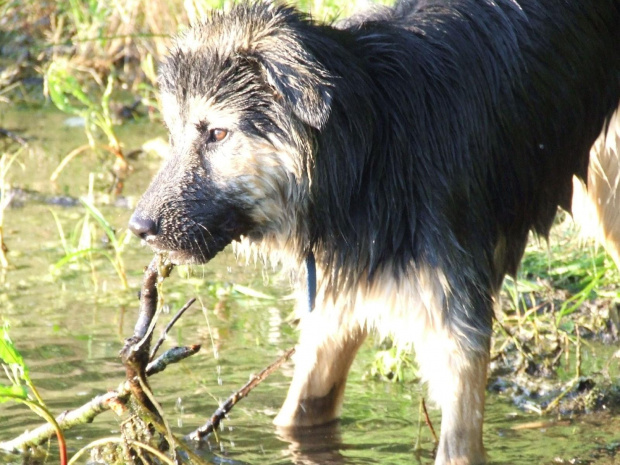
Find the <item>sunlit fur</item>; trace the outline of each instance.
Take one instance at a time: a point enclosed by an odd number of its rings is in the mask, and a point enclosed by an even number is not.
[[[559,206],[570,208],[573,176],[586,179],[590,147],[606,125],[620,100],[620,6],[616,0],[403,0],[393,8],[377,7],[334,25],[318,24],[291,8],[265,3],[237,4],[226,13],[217,12],[178,38],[160,69],[164,121],[170,130],[171,154],[138,205],[129,225],[157,251],[167,251],[174,262],[207,262],[232,241],[241,255],[282,261],[299,277],[299,293],[304,294],[304,260],[311,252],[316,259],[318,277],[316,307],[312,313],[300,312],[300,337],[291,389],[275,422],[282,427],[315,425],[331,421],[340,414],[348,371],[358,349],[370,331],[393,337],[399,345],[413,346],[429,392],[443,413],[436,464],[469,464],[485,462],[482,434],[485,383],[494,306],[504,275],[516,273],[530,230],[546,236]],[[595,191],[611,200],[614,187],[605,195],[600,181]],[[215,142],[211,136],[216,129],[227,136]],[[607,159],[617,168],[617,150]],[[603,227],[615,227],[616,221],[604,221]]]
[[[587,185],[580,179],[574,178],[574,191],[572,207],[573,214],[582,231],[583,236],[596,238],[606,249],[615,262],[616,266],[620,268],[620,165],[618,161],[620,157],[620,111],[616,111],[609,123],[609,130],[602,132],[595,142],[591,150],[590,162],[587,180]]]

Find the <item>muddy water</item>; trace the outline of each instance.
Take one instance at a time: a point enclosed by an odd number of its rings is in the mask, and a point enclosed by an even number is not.
[[[57,413],[81,405],[98,394],[117,387],[124,376],[117,354],[134,325],[142,270],[153,255],[131,237],[123,254],[130,290],[125,290],[107,258],[97,255],[50,273],[50,267],[65,256],[55,214],[70,245],[77,240],[85,212],[81,205],[61,206],[88,192],[89,174],[93,172],[99,207],[121,236],[132,208],[160,161],[155,155],[142,155],[132,162],[135,170],[127,181],[122,201],[106,204],[103,193],[110,180],[107,170],[112,161],[84,154],[70,164],[53,186],[48,177],[67,152],[86,141],[81,129],[65,126],[66,116],[52,111],[0,107],[0,126],[29,138],[32,150],[22,155],[7,180],[26,191],[15,197],[13,207],[6,211],[5,228],[11,266],[0,285],[0,319],[10,324],[10,335],[29,365],[32,378],[51,409]],[[201,299],[172,330],[167,345],[201,343],[203,348],[199,354],[153,378],[152,386],[174,430],[182,436],[202,424],[224,398],[247,381],[249,375],[270,363],[285,349],[294,345],[296,335],[289,318],[293,307],[286,278],[258,267],[240,267],[228,251],[206,266],[174,274],[165,284],[166,301],[173,311],[195,296]],[[420,385],[414,382],[394,384],[363,379],[374,357],[373,341],[366,343],[352,368],[341,425],[307,432],[303,440],[278,434],[270,423],[284,397],[293,366],[289,365],[271,377],[235,408],[217,438],[213,438],[199,451],[208,462],[239,464],[432,464],[433,440],[419,413]],[[620,441],[620,420],[606,413],[579,416],[554,423],[555,417],[543,417],[517,409],[509,399],[497,394],[488,394],[485,439],[493,464],[585,463],[592,464],[620,463],[616,455]],[[67,432],[67,442],[72,453],[93,440],[118,434],[121,420],[109,411],[88,425]],[[0,405],[0,440],[6,440],[41,422],[24,406],[6,403]],[[157,123],[127,123],[118,129],[127,152],[139,147],[146,141],[165,134]],[[585,347],[584,359],[608,360],[613,348]],[[22,463],[19,458],[0,456],[0,463]],[[440,427],[438,413],[430,412],[436,428]],[[266,295],[250,294],[246,287]],[[53,454],[47,463],[57,463]]]

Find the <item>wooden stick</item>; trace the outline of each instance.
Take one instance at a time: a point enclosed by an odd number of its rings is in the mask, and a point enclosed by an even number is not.
[[[430,430],[432,435],[436,445],[440,442],[439,441],[433,426],[428,413],[424,398],[422,396],[422,401],[421,401],[424,414],[425,421]]]
[[[28,145],[28,143],[26,139],[16,133],[12,132],[12,131],[2,128],[0,128],[0,135],[2,135],[9,138],[18,143],[21,145]]]
[[[217,429],[221,421],[242,398],[246,397],[252,389],[253,389],[265,379],[274,372],[294,354],[296,348],[291,348],[284,353],[281,357],[260,372],[256,375],[251,376],[250,380],[241,388],[230,396],[214,413],[208,421],[204,425],[188,435],[187,438],[191,440],[198,441],[203,439],[212,432]]]
[[[168,332],[173,326],[181,317],[184,313],[196,300],[196,298],[192,298],[179,310],[166,326],[162,332],[159,339],[153,347],[149,357],[149,361],[153,360],[158,350],[165,340]]]
[[[158,418],[160,417],[156,409],[144,391],[139,380],[145,380],[145,370],[149,360],[150,343],[155,319],[157,312],[158,294],[157,285],[161,260],[160,256],[155,256],[151,262],[145,270],[140,295],[140,301],[139,314],[134,329],[133,336],[127,339],[120,355],[126,370],[126,378],[130,385],[132,393],[137,401]]]

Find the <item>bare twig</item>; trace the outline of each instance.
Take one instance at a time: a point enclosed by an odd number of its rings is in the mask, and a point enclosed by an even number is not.
[[[284,353],[281,357],[257,374],[252,376],[250,380],[244,386],[234,393],[219,407],[205,424],[187,436],[189,440],[199,441],[203,439],[212,432],[217,429],[221,421],[240,400],[248,395],[251,390],[253,389],[265,379],[274,372],[294,354],[296,348],[291,348]]]
[[[2,135],[9,138],[18,143],[21,145],[28,145],[28,143],[26,139],[19,135],[13,132],[3,128],[0,128],[0,135]]]
[[[122,397],[126,397],[129,393],[129,387],[126,382],[122,387],[127,387],[126,391],[120,388],[118,391],[113,391],[96,397],[86,404],[79,408],[62,414],[57,417],[56,421],[62,430],[70,429],[74,426],[91,422],[96,416],[105,411],[116,407]],[[0,443],[0,449],[9,452],[20,452],[29,447],[39,445],[46,441],[56,433],[54,427],[50,422],[38,427],[31,431],[27,431],[18,437],[12,440]]]
[[[423,409],[424,417],[426,423],[429,428],[435,442],[435,444],[439,444],[439,441],[432,423],[429,416],[425,402],[424,398],[422,397],[421,401],[422,409]]]
[[[158,350],[165,340],[168,332],[172,327],[180,318],[184,313],[196,300],[196,298],[192,298],[179,310],[166,326],[162,332],[159,339],[153,347],[149,357],[149,361],[152,361],[156,354]]]
[[[548,428],[556,426],[569,426],[574,422],[570,419],[558,419],[560,420],[537,421],[530,422],[518,424],[511,427],[510,429],[515,431],[524,430],[534,429],[538,430],[539,429]]]
[[[192,355],[193,355],[199,351],[201,347],[200,345],[194,345],[190,346],[172,347],[160,356],[148,364],[146,370],[146,375],[151,376],[165,370],[168,365],[175,363]]]

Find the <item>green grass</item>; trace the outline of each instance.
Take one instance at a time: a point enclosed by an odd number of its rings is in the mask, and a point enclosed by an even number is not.
[[[516,280],[507,278],[503,289],[505,300],[509,303],[502,308],[509,313],[538,307],[542,308],[546,305],[555,314],[557,326],[561,324],[564,319],[580,309],[585,302],[601,299],[611,305],[618,299],[617,285],[620,280],[619,272],[612,259],[601,246],[590,240],[585,241],[579,237],[578,228],[567,215],[560,213],[548,241],[544,239],[532,237],[529,242]]]
[[[34,413],[38,415],[53,426],[59,442],[60,456],[60,463],[63,465],[67,463],[67,457],[66,446],[63,432],[58,425],[54,416],[46,405],[35,386],[30,376],[28,367],[18,349],[9,336],[8,325],[4,324],[0,331],[0,365],[3,369],[6,378],[10,384],[0,383],[0,403],[9,402],[15,402],[24,404],[31,409]]]

